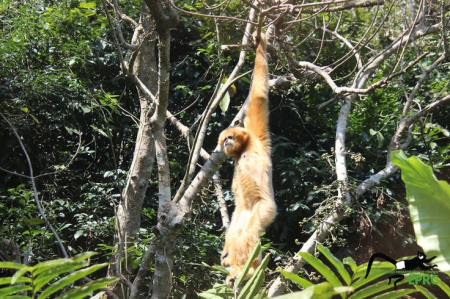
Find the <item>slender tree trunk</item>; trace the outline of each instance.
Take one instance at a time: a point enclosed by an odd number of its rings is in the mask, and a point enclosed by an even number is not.
[[[133,272],[132,264],[135,257],[129,255],[129,248],[133,245],[136,240],[137,234],[140,228],[142,207],[147,188],[152,172],[154,166],[156,153],[153,128],[150,119],[153,107],[150,100],[147,95],[142,92],[140,88],[137,89],[139,95],[140,113],[138,130],[132,164],[130,168],[125,188],[122,193],[122,198],[117,207],[116,220],[116,245],[117,251],[110,266],[109,275],[122,277],[128,281]],[[143,84],[155,95],[158,87],[157,64],[155,49],[155,34],[151,34],[151,23],[147,16],[149,11],[144,3],[143,8],[143,17],[141,17],[143,29],[136,33],[133,39],[135,43],[141,42],[141,46],[137,52],[132,55],[136,55],[134,62],[132,66],[132,71]],[[118,284],[114,292],[121,298],[129,298],[129,289],[127,284]]]

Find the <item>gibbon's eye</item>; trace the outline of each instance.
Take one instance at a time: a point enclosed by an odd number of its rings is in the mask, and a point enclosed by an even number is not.
[[[235,138],[231,135],[230,135],[226,137],[225,136],[224,143],[225,146]]]

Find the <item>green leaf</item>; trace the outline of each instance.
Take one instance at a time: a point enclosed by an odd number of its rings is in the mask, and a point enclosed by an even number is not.
[[[386,299],[405,298],[403,297],[409,294],[414,293],[417,291],[413,289],[401,289],[399,290],[395,290],[373,297],[373,299]],[[409,298],[411,297],[406,297]]]
[[[351,283],[351,278],[349,274],[345,268],[343,263],[331,253],[329,249],[320,244],[318,244],[317,248],[327,259],[335,268],[343,279],[345,281],[346,285],[350,285]]]
[[[36,124],[40,124],[39,120],[32,114],[29,114],[30,117],[34,120]]]
[[[446,295],[450,298],[450,287],[445,283],[438,277],[435,277],[434,280],[440,288],[444,291]]]
[[[307,262],[317,270],[333,287],[342,286],[342,284],[338,277],[334,274],[332,270],[319,259],[315,257],[309,253],[305,252],[299,252],[299,255]]]
[[[11,284],[15,284],[19,279],[28,272],[31,272],[33,268],[31,267],[26,266],[21,268],[12,276],[11,283]]]
[[[72,260],[77,261],[87,260],[97,254],[96,253],[96,252],[89,251],[87,252],[83,252],[79,254],[78,254],[71,258]]]
[[[426,298],[431,299],[436,299],[438,298],[427,289],[422,286],[418,285],[414,285],[415,288],[420,291],[420,293],[426,297]]]
[[[202,261],[202,265],[213,270],[221,273],[226,275],[227,273],[228,275],[228,271],[225,268],[220,265],[214,264],[216,265],[211,266],[203,262]]]
[[[44,262],[40,263],[33,267],[33,276],[37,278],[40,274],[45,275],[49,272],[53,271],[54,268],[57,271],[62,271],[66,272],[75,271],[81,268],[88,266],[88,261],[75,261],[71,259],[67,259],[63,258],[64,259],[58,259]]]
[[[239,294],[238,299],[243,298],[253,299],[259,291],[264,281],[265,277],[265,270],[269,261],[270,256],[271,255],[267,254],[260,264],[255,270],[255,272],[252,276],[247,282]]]
[[[377,144],[378,148],[381,148],[383,145],[384,140],[384,136],[379,132],[377,132],[376,136],[377,140]]]
[[[394,151],[391,155],[392,163],[398,166],[401,170],[401,176],[406,188],[407,198],[409,205],[409,209],[415,232],[416,238],[418,243],[429,257],[435,255],[438,257],[431,262],[438,265],[439,270],[450,273],[450,240],[450,217],[447,216],[450,214],[450,185],[446,182],[437,180],[430,166],[424,164],[421,160],[414,156],[407,158],[405,154],[401,151]]]
[[[72,290],[59,297],[56,298],[58,299],[83,299],[88,295],[113,283],[117,282],[120,279],[112,277],[108,277],[106,278],[102,278],[88,283],[80,287],[75,288]]]
[[[102,268],[106,267],[109,263],[105,263],[101,264],[97,264],[85,269],[79,270],[59,280],[52,284],[43,291],[37,299],[46,298],[49,296],[68,285],[73,283],[78,280],[88,276],[90,274]]]
[[[279,269],[278,272],[279,272],[288,279],[290,280],[296,284],[304,288],[310,287],[314,284],[310,282],[310,281],[297,275],[293,273],[288,272],[282,269]]]
[[[350,266],[351,269],[354,274],[356,272],[358,267],[356,263],[353,259],[354,258],[349,257],[347,257],[343,259],[343,263],[349,266]]]
[[[232,298],[234,295],[233,290],[225,285],[226,284],[214,284],[213,288],[199,294],[198,295],[203,298],[217,299],[226,298]]]
[[[95,9],[96,7],[96,3],[94,2],[82,2],[79,4],[79,8],[90,9]]]
[[[219,106],[221,109],[224,114],[228,109],[230,101],[230,96],[227,90],[224,95],[219,104]],[[221,92],[225,84],[221,83],[219,90],[219,92]]]
[[[0,289],[0,298],[9,298],[6,296],[10,296],[14,294],[22,292],[30,291],[32,290],[31,286],[18,284],[19,285],[14,285],[1,288]]]
[[[4,262],[0,262],[0,268],[3,269],[18,269],[27,268],[27,266],[22,264],[12,262],[8,262],[2,261]]]
[[[61,274],[70,272],[75,271],[75,270],[86,266],[83,262],[79,262],[67,261],[66,264],[58,265],[53,266],[45,269],[45,270],[38,275],[35,275],[36,277],[33,282],[35,290],[36,291],[40,290],[42,287],[52,280],[56,278]],[[44,293],[48,290],[46,290],[42,293]]]
[[[23,215],[22,219],[27,226],[34,226],[38,225],[45,224],[45,221],[43,219],[35,218],[28,218],[24,216]]]
[[[253,249],[253,250],[245,265],[235,284],[237,286],[239,286],[244,280],[250,268],[252,261],[257,258],[260,253],[261,249],[261,244],[262,243],[258,242]]]
[[[332,298],[332,296],[336,293],[332,286],[328,282],[324,282],[316,285],[313,285],[300,292],[296,292],[276,297],[278,299],[303,299],[318,298],[323,299]]]
[[[1,277],[0,280],[0,285],[8,285],[12,284],[12,277]],[[16,278],[15,283],[31,283],[31,279],[27,277],[21,277],[17,279]]]
[[[361,289],[360,289],[355,293],[348,297],[348,299],[361,299],[372,298],[373,295],[379,293],[384,292],[389,289],[395,290],[394,289],[393,283],[392,281],[389,285],[387,280],[381,280],[381,281]],[[408,280],[406,276],[405,279],[398,283],[397,282],[397,287],[407,282]],[[357,287],[354,284],[353,286],[356,290]],[[391,298],[400,298],[399,297],[392,297],[388,297]]]

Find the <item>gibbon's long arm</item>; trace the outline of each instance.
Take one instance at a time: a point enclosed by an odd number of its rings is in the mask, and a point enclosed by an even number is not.
[[[251,88],[250,95],[250,99],[244,123],[244,127],[254,134],[259,139],[262,141],[264,146],[268,149],[270,146],[270,140],[268,124],[268,92],[269,94],[268,81],[269,77],[268,70],[268,64],[266,54],[266,39],[265,34],[261,33],[255,59],[255,63]]]

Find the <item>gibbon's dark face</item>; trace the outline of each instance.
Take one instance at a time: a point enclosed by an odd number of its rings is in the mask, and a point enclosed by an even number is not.
[[[225,130],[220,134],[219,139],[219,145],[223,147],[225,154],[232,156],[236,158],[240,155],[247,141],[248,137],[248,133],[245,129],[236,127],[237,128],[230,128]]]
[[[223,146],[226,148],[228,148],[232,147],[232,146],[234,142],[235,138],[233,135],[229,135],[227,136],[226,136],[223,142]]]

